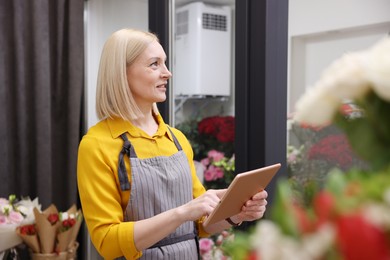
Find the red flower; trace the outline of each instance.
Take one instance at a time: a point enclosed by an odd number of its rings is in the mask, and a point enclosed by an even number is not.
[[[365,259],[387,260],[390,259],[390,251],[388,247],[390,241],[388,241],[384,232],[365,220],[362,215],[356,214],[345,216],[340,217],[336,223],[338,232],[337,238],[340,251],[346,260]]]
[[[297,221],[298,227],[300,232],[303,233],[309,233],[313,231],[314,229],[313,223],[312,222],[305,210],[300,206],[297,204],[292,205],[293,213]]]
[[[209,135],[217,139],[218,141],[223,142],[232,142],[234,141],[235,131],[235,121],[233,116],[212,116],[214,117],[209,117],[205,118],[199,122],[198,127],[198,132],[201,134],[205,135]]]
[[[317,224],[318,226],[332,219],[333,210],[334,206],[334,199],[331,193],[326,191],[323,191],[318,193],[314,199],[314,210],[317,216]]]
[[[204,134],[214,136],[218,130],[216,122],[218,121],[218,117],[207,117],[209,118],[204,118],[203,120],[199,122],[198,126],[198,130],[200,134]]]
[[[20,227],[20,233],[23,235],[36,235],[36,229],[34,224],[29,224],[31,225],[25,225]]]
[[[252,250],[246,258],[246,260],[260,260],[260,256],[257,256],[256,250],[255,252],[253,249],[253,252]]]
[[[48,218],[49,222],[53,225],[55,225],[59,219],[59,218],[58,214],[54,213],[50,214],[49,214]]]
[[[62,221],[62,226],[67,229],[71,228],[72,227],[73,227],[76,222],[76,219],[72,218],[69,218]]]
[[[350,147],[349,143],[344,134],[339,134],[335,135],[331,135],[327,136],[322,139],[317,143],[310,148],[308,155],[308,159],[321,159],[319,160],[325,159],[331,163],[335,164],[344,169],[349,168],[351,165],[353,160],[352,155],[352,151]]]

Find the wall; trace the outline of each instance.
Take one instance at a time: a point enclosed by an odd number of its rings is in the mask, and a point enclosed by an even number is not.
[[[148,30],[148,0],[114,0],[110,1],[104,0],[87,0],[85,7],[85,33],[86,59],[86,84],[87,88],[86,93],[86,103],[87,125],[88,128],[93,125],[98,121],[95,110],[95,97],[97,77],[101,51],[106,40],[114,31],[122,28],[129,27],[144,30]]]
[[[367,48],[377,41],[381,38],[387,35],[390,29],[390,1],[386,0],[376,0],[375,2],[368,0],[345,0],[341,1],[335,0],[320,1],[302,0],[291,0],[289,4],[289,86],[288,108],[289,112],[293,112],[295,103],[307,88],[314,84],[316,80],[320,77],[322,71],[334,60],[340,57],[343,53]]]

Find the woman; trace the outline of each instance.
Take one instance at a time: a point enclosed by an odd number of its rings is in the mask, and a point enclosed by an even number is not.
[[[187,139],[180,131],[165,124],[157,109],[156,103],[165,101],[167,83],[172,75],[165,65],[166,55],[156,36],[150,33],[131,29],[123,29],[112,34],[105,44],[102,53],[98,77],[97,92],[97,113],[100,120],[95,126],[91,127],[80,143],[78,158],[78,187],[84,215],[93,244],[105,259],[113,259],[121,257],[128,259],[198,259],[197,236],[206,236],[229,228],[232,224],[259,219],[264,215],[267,193],[264,191],[257,194],[243,206],[242,212],[225,221],[221,221],[206,228],[202,225],[204,219],[215,207],[226,190],[210,190],[206,192],[196,175],[193,160],[193,151]]]

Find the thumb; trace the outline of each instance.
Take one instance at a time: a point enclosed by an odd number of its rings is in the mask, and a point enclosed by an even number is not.
[[[217,195],[220,200],[226,192],[228,190],[226,189],[219,189],[217,190],[216,191],[216,195]]]

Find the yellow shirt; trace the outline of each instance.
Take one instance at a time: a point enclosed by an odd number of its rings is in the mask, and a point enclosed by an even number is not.
[[[168,130],[161,116],[157,114],[156,118],[159,124],[158,131],[151,137],[144,132],[127,121],[120,119],[104,119],[91,128],[81,141],[79,146],[77,172],[78,187],[84,216],[92,241],[99,253],[106,259],[113,259],[122,255],[129,259],[139,258],[143,253],[136,249],[133,238],[134,222],[124,222],[123,214],[128,203],[130,191],[121,191],[118,176],[118,158],[123,145],[120,135],[125,132],[129,133],[128,137],[140,159],[162,156],[170,156],[178,151]],[[185,136],[177,129],[171,128],[182,147],[188,159],[192,174],[194,199],[204,193],[205,189],[197,177],[193,161],[193,152],[190,144]],[[131,170],[127,156],[125,160],[129,180],[131,183]],[[198,220],[198,228],[200,236],[207,236],[202,227],[201,220]]]

